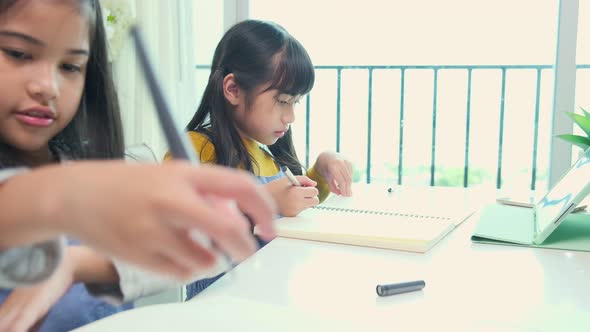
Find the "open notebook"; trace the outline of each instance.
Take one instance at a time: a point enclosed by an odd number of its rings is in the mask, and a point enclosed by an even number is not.
[[[590,194],[590,150],[588,148],[572,166],[568,172],[531,208],[527,208],[495,204],[487,206],[482,210],[479,222],[472,236],[472,241],[477,242],[495,244],[505,244],[573,250],[590,251],[590,214],[571,215],[572,211]]]
[[[353,189],[354,196],[349,198],[333,195],[324,202],[316,207],[305,210],[295,217],[285,217],[276,220],[275,224],[278,236],[301,239],[408,251],[417,252],[426,252],[435,244],[471,214],[461,209],[441,209],[429,204],[416,204],[423,201],[418,192],[405,192],[398,190],[392,195],[385,190],[381,190],[368,186],[363,190]]]

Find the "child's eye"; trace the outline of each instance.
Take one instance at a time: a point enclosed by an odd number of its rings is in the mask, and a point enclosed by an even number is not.
[[[278,102],[283,105],[288,105],[290,104],[289,101],[281,100],[279,98]]]
[[[32,56],[31,55],[24,52],[18,51],[16,50],[6,49],[1,50],[8,56],[16,60],[28,60],[32,58]]]
[[[61,66],[64,71],[73,73],[77,72],[81,72],[81,67],[76,65],[70,64],[64,64]]]

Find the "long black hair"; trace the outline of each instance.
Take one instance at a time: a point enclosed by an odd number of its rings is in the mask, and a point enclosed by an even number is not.
[[[98,0],[68,0],[75,4],[82,14],[88,17],[90,45],[90,52],[83,92],[77,112],[71,122],[57,135],[49,143],[50,148],[56,149],[71,159],[115,159],[122,158],[124,154],[124,140],[118,98],[114,84],[110,65],[108,62],[106,34],[103,22],[102,12]],[[18,165],[20,161],[15,159],[10,147],[4,146],[0,155],[0,166],[11,166]],[[20,1],[26,0],[0,0],[0,15]]]
[[[307,94],[312,88],[315,80],[313,64],[308,54],[301,44],[283,28],[275,23],[256,20],[246,20],[235,25],[227,31],[217,46],[215,51],[208,83],[197,111],[187,126],[187,130],[200,132],[208,136],[215,147],[216,163],[232,167],[242,167],[251,172],[253,171],[252,159],[243,143],[233,120],[232,110],[226,106],[226,101],[223,90],[223,80],[226,75],[233,73],[237,84],[246,94],[246,106],[250,106],[255,89],[267,83],[266,91],[275,89],[282,93],[294,96]],[[290,129],[269,148],[277,163],[289,167],[294,174],[302,174],[302,167],[297,157],[293,143],[291,129]]]

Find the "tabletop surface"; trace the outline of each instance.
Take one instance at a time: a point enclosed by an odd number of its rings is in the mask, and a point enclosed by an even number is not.
[[[197,325],[223,331],[235,329],[263,331],[290,330],[323,330],[325,326],[334,326],[343,331],[366,330],[420,330],[433,329],[469,331],[586,331],[590,329],[590,253],[471,243],[470,237],[478,219],[477,212],[425,254],[281,238],[277,238],[189,302],[177,304],[160,305],[128,311],[86,326],[79,331],[122,330],[140,328],[145,331],[156,331],[164,321],[175,330],[193,330]],[[423,203],[464,206],[475,209],[494,200],[492,196],[472,190],[437,188],[416,192]],[[424,279],[426,287],[421,291],[386,297],[378,297],[375,291],[376,284],[401,282]]]

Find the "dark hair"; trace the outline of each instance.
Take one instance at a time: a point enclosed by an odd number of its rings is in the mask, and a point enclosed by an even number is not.
[[[112,76],[111,68],[108,62],[106,35],[101,9],[98,0],[71,0],[73,4],[77,4],[81,13],[88,17],[89,23],[90,52],[83,92],[77,112],[71,122],[57,135],[49,142],[50,148],[58,150],[71,159],[109,159],[122,158],[124,154],[124,142],[118,98]],[[0,0],[0,15],[18,2],[24,0]],[[3,152],[0,156],[0,165],[8,166],[20,163],[11,156],[5,156]],[[8,147],[8,151],[12,150]]]
[[[247,107],[252,100],[252,95],[259,86],[269,84],[265,91],[277,89],[280,93],[292,95],[305,95],[312,89],[315,79],[313,66],[309,56],[303,46],[282,27],[274,23],[255,20],[246,20],[235,25],[227,31],[217,46],[215,51],[208,83],[200,104],[187,129],[203,133],[209,137],[215,148],[217,164],[233,167],[241,166],[251,172],[253,171],[252,159],[238,134],[231,110],[227,106],[223,91],[223,80],[226,75],[233,73],[237,84],[246,94]],[[291,129],[269,148],[278,164],[288,166],[294,174],[302,174],[302,168],[293,145]]]

